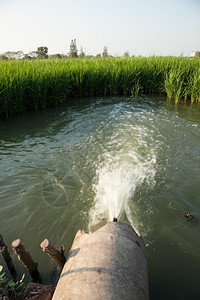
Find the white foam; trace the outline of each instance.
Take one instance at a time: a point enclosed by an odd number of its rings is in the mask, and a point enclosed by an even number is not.
[[[117,142],[123,145],[119,151],[119,147],[117,147],[117,151],[114,150],[110,151],[104,151],[99,158],[99,164],[97,161],[96,175],[93,184],[93,191],[95,192],[94,205],[90,212],[90,220],[89,229],[97,225],[103,220],[105,222],[112,221],[114,217],[118,218],[119,220],[124,212],[130,223],[133,225],[134,221],[133,221],[129,207],[129,201],[133,199],[137,187],[141,186],[144,181],[145,181],[152,185],[154,184],[154,179],[156,164],[156,154],[148,143],[150,133],[147,129],[129,124],[125,131],[116,129],[119,133],[114,132],[110,138],[111,142],[113,136],[116,141],[116,134],[118,137]]]

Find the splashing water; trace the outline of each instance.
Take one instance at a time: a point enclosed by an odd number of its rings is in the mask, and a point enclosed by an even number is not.
[[[134,226],[134,221],[129,206],[129,202],[133,200],[136,189],[141,186],[144,182],[153,186],[154,182],[154,177],[156,169],[156,154],[155,147],[152,147],[153,141],[150,131],[145,127],[128,123],[126,117],[126,125],[124,128],[125,115],[116,126],[116,118],[113,122],[115,126],[109,122],[109,132],[113,133],[108,137],[104,133],[104,144],[105,142],[105,136],[109,144],[113,146],[110,148],[106,147],[99,157],[96,167],[96,175],[93,184],[93,191],[95,192],[94,205],[90,212],[90,222],[89,227],[91,230],[103,222],[112,221],[114,217],[120,220],[124,213],[129,222]]]

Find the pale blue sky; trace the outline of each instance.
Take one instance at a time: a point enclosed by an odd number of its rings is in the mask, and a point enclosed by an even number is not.
[[[87,54],[93,54],[102,53],[103,47],[107,46],[110,54],[115,55],[121,55],[128,50],[131,55],[190,55],[191,51],[200,50],[200,0],[85,0],[0,0],[0,52],[21,50],[27,53],[31,51],[36,50],[38,46],[47,46],[49,49],[49,53],[68,53],[71,39],[76,38],[78,50],[82,45]]]

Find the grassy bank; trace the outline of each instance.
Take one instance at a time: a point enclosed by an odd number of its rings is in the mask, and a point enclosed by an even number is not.
[[[124,95],[137,96],[139,92],[145,94],[158,93],[162,93],[167,95],[169,99],[173,99],[177,102],[181,99],[189,99],[193,102],[200,101],[200,59],[194,59],[178,57],[151,57],[147,58],[140,57],[136,58],[131,58],[69,59],[21,61],[0,61],[0,115],[8,115],[21,112],[27,110],[43,108],[55,105],[61,102],[65,102],[70,97]]]

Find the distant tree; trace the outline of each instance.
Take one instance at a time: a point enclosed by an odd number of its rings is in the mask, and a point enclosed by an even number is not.
[[[76,44],[76,39],[72,40],[71,41],[70,46],[69,57],[72,58],[77,58],[78,56],[78,52]]]
[[[101,58],[101,54],[99,52],[96,56],[96,58]]]
[[[102,54],[102,57],[108,57],[108,50],[106,46],[104,46]]]
[[[82,58],[84,58],[86,56],[82,46],[81,45],[80,50],[79,57]]]
[[[8,58],[5,54],[1,54],[0,56],[0,60],[8,60]]]
[[[50,56],[47,58],[52,59],[61,59],[62,58],[61,54],[57,53],[59,54],[48,55]]]
[[[128,51],[127,50],[124,54],[124,57],[130,57],[130,55]]]
[[[34,59],[32,57],[27,54],[25,54],[23,59],[25,60],[29,60]]]
[[[195,54],[194,58],[195,57],[200,57],[200,51],[196,51]]]
[[[38,54],[37,58],[40,59],[47,59],[48,57],[48,48],[43,46],[41,46],[37,48],[37,54]]]

